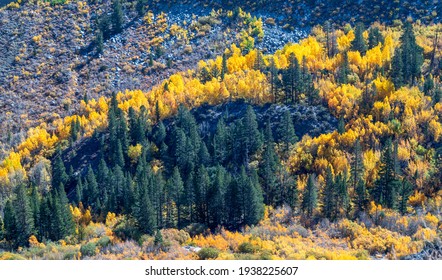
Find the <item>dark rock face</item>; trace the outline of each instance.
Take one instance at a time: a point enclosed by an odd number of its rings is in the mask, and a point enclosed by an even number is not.
[[[267,120],[270,120],[271,126],[274,130],[282,117],[284,112],[288,110],[291,112],[292,118],[296,133],[299,139],[308,134],[313,137],[335,130],[337,125],[337,119],[331,115],[325,107],[319,106],[312,106],[296,104],[297,105],[269,104],[262,106],[252,105],[257,117],[258,124],[262,128]],[[235,102],[231,102],[215,106],[204,105],[191,111],[195,118],[201,129],[206,131],[206,133],[214,133],[216,129],[216,125],[220,118],[224,116],[224,121],[228,124],[242,118],[245,114],[249,104],[241,100]]]

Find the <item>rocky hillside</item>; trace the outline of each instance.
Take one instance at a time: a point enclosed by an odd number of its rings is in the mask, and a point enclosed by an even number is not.
[[[195,67],[199,60],[212,58],[221,53],[233,43],[239,44],[241,40],[241,32],[247,32],[249,26],[241,21],[231,19],[222,12],[212,12],[211,8],[197,4],[184,6],[178,5],[169,7],[165,14],[159,8],[140,17],[135,8],[135,2],[127,2],[123,4],[124,21],[122,33],[115,34],[103,42],[103,52],[97,55],[96,42],[97,22],[103,14],[111,15],[112,11],[111,1],[100,1],[96,4],[81,2],[70,2],[64,5],[53,5],[44,2],[36,4],[26,3],[17,8],[8,7],[0,11],[0,48],[5,51],[0,52],[0,58],[3,62],[0,66],[0,128],[11,133],[2,135],[0,141],[5,149],[18,143],[28,128],[43,122],[50,122],[60,116],[65,116],[75,111],[80,100],[86,98],[96,98],[102,95],[109,96],[111,92],[135,89],[147,90],[171,74]],[[264,37],[257,41],[256,45],[264,50],[274,51],[290,41],[295,41],[305,36],[305,32],[284,30],[278,25],[264,23]]]

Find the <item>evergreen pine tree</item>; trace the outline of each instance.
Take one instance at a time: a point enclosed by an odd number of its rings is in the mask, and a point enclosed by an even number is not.
[[[12,203],[12,207],[14,208],[16,229],[15,242],[15,246],[27,246],[29,237],[33,234],[34,230],[34,220],[32,210],[30,203],[29,198],[26,193],[26,189],[24,184],[19,184],[14,191],[16,196]]]
[[[357,139],[355,143],[354,148],[353,155],[351,163],[351,186],[355,191],[357,187],[359,183],[359,181],[363,180],[364,172],[364,167],[362,150],[359,139]]]
[[[413,27],[411,23],[407,21],[404,25],[404,30],[402,35],[400,39],[401,43],[403,69],[404,81],[412,85],[421,74],[421,67],[423,63],[423,49],[416,43],[416,39],[414,34]]]
[[[357,212],[361,212],[365,210],[366,209],[367,199],[367,195],[366,186],[364,180],[359,180],[356,186],[355,192],[356,194],[356,202],[355,200],[356,206],[356,210]]]
[[[379,178],[376,183],[373,196],[376,202],[380,204],[389,208],[396,208],[397,202],[397,194],[399,182],[395,174],[395,167],[393,151],[392,146],[391,139],[388,139],[385,145],[384,151],[382,152],[380,169],[379,172]]]
[[[368,48],[371,49],[375,47],[380,43],[384,44],[384,39],[378,27],[373,27],[369,29],[368,42]]]
[[[228,157],[227,144],[227,128],[224,122],[224,121],[223,117],[218,121],[215,134],[213,138],[213,147],[214,161],[219,164],[223,164],[227,158]]]
[[[289,185],[287,191],[287,192],[284,198],[284,202],[288,204],[294,213],[296,213],[298,207],[299,201],[299,192],[296,179],[293,176],[290,181],[289,179]]]
[[[79,178],[78,178],[75,190],[75,201],[74,201],[78,206],[81,201],[82,203],[83,195],[83,186],[81,177]]]
[[[338,126],[337,131],[338,129],[338,133],[342,135],[344,132],[345,134],[345,122],[343,117],[341,116],[339,119]]]
[[[348,53],[346,52],[343,53],[342,63],[339,68],[338,71],[338,78],[337,80],[339,84],[347,84],[348,82],[348,76],[351,72],[348,59]]]
[[[5,205],[4,214],[4,236],[6,240],[7,241],[11,244],[15,244],[19,229],[16,221],[16,217],[15,210],[10,200],[8,200]]]
[[[226,190],[225,185],[226,187],[226,172],[224,168],[219,165],[216,168],[215,178],[209,189],[207,200],[208,202],[208,213],[209,227],[214,228],[218,226],[223,224],[226,218],[225,213],[226,215],[225,202],[224,197]]]
[[[198,160],[199,164],[206,165],[208,165],[210,161],[210,155],[208,151],[207,147],[203,141],[200,146],[200,148],[198,152]]]
[[[289,58],[289,65],[287,69],[283,73],[283,84],[286,97],[286,103],[289,99],[293,103],[299,101],[299,96],[301,93],[301,72],[299,62],[294,53],[290,53]]]
[[[155,234],[154,243],[156,245],[161,245],[163,242],[163,237],[161,231],[157,229]]]
[[[223,81],[226,74],[228,74],[227,61],[227,57],[226,53],[223,53],[222,58],[222,64],[220,78],[221,76],[221,81]]]
[[[243,119],[243,128],[246,130],[244,131],[246,136],[243,143],[247,148],[248,152],[248,156],[255,153],[262,145],[262,136],[259,130],[258,129],[258,123],[256,117],[256,115],[253,109],[250,105],[248,105],[246,110],[246,114]]]
[[[103,52],[104,47],[104,43],[103,32],[100,30],[99,29],[96,33],[95,42],[97,55],[102,54]]]
[[[142,234],[153,234],[157,226],[156,223],[156,217],[149,194],[148,187],[140,184],[140,181],[137,187],[137,191],[135,203],[133,213],[137,222],[137,226]]]
[[[359,23],[356,25],[355,32],[355,38],[352,42],[351,49],[355,51],[359,51],[361,55],[365,55],[365,53],[367,50],[367,44],[363,35],[363,34],[365,30],[363,23]]]
[[[166,137],[166,129],[163,122],[161,120],[156,127],[154,131],[153,138],[154,143],[158,146],[161,146],[161,143],[163,143]]]
[[[403,67],[402,54],[402,50],[399,48],[395,50],[395,53],[392,60],[391,77],[394,84],[396,88],[400,88],[404,84],[403,71],[404,65]]]
[[[32,188],[30,200],[30,205],[33,216],[34,226],[34,234],[40,237],[39,229],[38,224],[40,220],[40,200],[37,188],[36,186],[32,187]]]
[[[116,34],[120,33],[123,29],[124,19],[124,15],[122,10],[122,6],[120,0],[113,0],[113,4],[112,5],[113,9],[112,18],[112,25],[114,34]]]
[[[166,191],[167,195],[166,205],[167,209],[166,222],[166,227],[176,227],[183,222],[181,221],[182,203],[182,198],[184,189],[184,185],[179,171],[177,167],[175,167],[172,174],[167,183],[167,187]]]
[[[279,159],[275,151],[273,142],[267,142],[264,146],[264,152],[263,150],[262,160],[259,165],[259,174],[261,178],[262,185],[264,193],[264,201],[266,205],[276,206],[276,202],[280,199],[277,195],[278,193],[278,182],[276,173],[280,164]]]
[[[98,185],[95,174],[91,166],[89,164],[86,177],[87,187],[86,191],[83,196],[84,196],[86,205],[92,206],[92,208],[97,210],[97,202],[99,199],[99,190]]]
[[[252,168],[250,176],[246,173],[246,171],[243,165],[241,169],[238,180],[239,194],[239,204],[242,211],[241,217],[242,217],[241,225],[253,225],[257,223],[263,216],[264,212],[264,208],[262,192],[260,187],[258,183],[254,180],[253,180],[256,175],[256,171]]]
[[[290,145],[295,143],[298,139],[295,133],[295,129],[294,128],[291,114],[289,110],[286,110],[283,115],[282,119],[279,124],[278,127],[277,132],[279,140],[283,145],[283,153],[287,155],[288,156],[289,149]]]
[[[270,93],[273,97],[273,102],[275,102],[276,104],[278,92],[278,70],[276,67],[273,57],[270,59],[270,63],[268,73],[269,71],[270,87],[271,85]]]
[[[313,174],[310,174],[308,178],[307,185],[305,188],[303,195],[302,205],[302,209],[304,212],[308,217],[312,217],[313,213],[317,206],[317,188],[316,183],[317,185],[315,178]]]
[[[119,166],[123,168],[125,165],[125,160],[122,145],[119,139],[117,141],[117,146],[116,144],[117,149],[115,155],[116,155],[115,159],[114,166]]]
[[[328,166],[326,170],[325,185],[323,189],[322,198],[322,213],[324,217],[332,221],[336,218],[337,198],[337,194],[335,182],[333,174],[330,166]]]
[[[435,86],[434,87],[434,82],[432,77],[429,75],[428,74],[425,78],[425,81],[423,87],[423,93],[424,91],[425,95],[430,96],[432,95],[432,92]]]
[[[256,56],[255,61],[253,66],[254,70],[262,71],[265,66],[264,58],[261,50],[259,49],[257,50],[256,51]]]
[[[337,194],[337,198],[338,212],[339,216],[345,218],[348,214],[350,210],[350,202],[348,190],[348,175],[347,171],[343,171],[345,172],[338,174],[338,176],[336,176],[335,182]]]
[[[61,157],[61,151],[59,147],[58,146],[52,166],[52,188],[59,190],[63,189],[64,191],[64,186],[68,180],[68,175],[67,175],[65,166]]]
[[[409,198],[412,193],[413,189],[411,184],[407,179],[403,179],[400,185],[399,192],[399,205],[398,209],[402,215],[406,214],[407,212],[407,203]]]
[[[208,191],[210,187],[210,178],[208,174],[207,170],[204,166],[200,166],[197,171],[195,182],[195,204],[196,208],[197,220],[199,223],[208,224],[207,217],[208,214],[207,210],[207,197]]]

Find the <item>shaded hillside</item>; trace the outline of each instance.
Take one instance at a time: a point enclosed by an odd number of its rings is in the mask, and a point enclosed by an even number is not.
[[[259,129],[264,130],[265,124],[269,120],[274,134],[276,136],[279,123],[281,123],[284,112],[289,111],[292,117],[292,120],[296,135],[300,140],[305,134],[314,137],[318,136],[322,133],[328,133],[334,131],[337,126],[337,119],[330,114],[326,108],[321,106],[289,105],[267,104],[263,106],[251,105],[256,115]],[[190,111],[195,119],[199,132],[210,148],[210,144],[208,140],[216,133],[217,125],[222,117],[227,126],[233,124],[245,116],[247,108],[250,104],[241,100],[234,102],[230,102],[215,106],[204,105]],[[101,146],[109,141],[109,134],[97,132],[94,137],[86,138],[65,150],[62,156],[65,164],[69,170],[72,167],[74,173],[73,176],[86,176],[88,165],[92,166],[95,171],[98,167],[100,158],[99,150],[103,148]],[[176,118],[170,118],[164,120],[166,131],[171,131],[176,121]],[[67,193],[69,198],[74,199],[75,191],[75,184],[67,186]],[[151,129],[156,130],[158,126],[155,126]]]

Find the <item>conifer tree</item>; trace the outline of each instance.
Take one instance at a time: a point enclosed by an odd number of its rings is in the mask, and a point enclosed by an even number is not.
[[[289,54],[289,65],[287,69],[283,73],[283,83],[284,89],[286,96],[286,103],[290,99],[292,103],[299,102],[299,95],[301,92],[301,72],[299,62],[294,53]]]
[[[182,222],[183,226],[189,224],[193,222],[195,222],[196,217],[195,196],[195,190],[196,192],[195,183],[195,173],[193,169],[192,169],[187,176],[187,177],[184,183],[184,194],[182,198],[183,200],[182,204],[183,204]]]
[[[299,191],[296,179],[297,178],[291,177],[291,180],[288,181],[289,183],[287,190],[287,192],[284,197],[283,201],[288,204],[294,213],[296,212],[298,207],[299,201]]]
[[[348,174],[346,170],[342,173],[338,174],[338,176],[336,176],[335,182],[337,194],[337,197],[338,213],[340,217],[347,217],[348,214],[350,210],[350,202],[348,190]]]
[[[26,189],[24,184],[19,184],[15,190],[15,198],[12,203],[12,207],[14,208],[16,229],[15,242],[15,246],[27,246],[29,237],[34,233],[34,220],[32,210],[30,203],[29,198],[26,193]]]
[[[255,60],[253,67],[254,67],[254,70],[262,71],[265,66],[264,58],[261,50],[259,49],[255,52],[257,52]]]
[[[273,102],[275,102],[276,104],[278,92],[278,70],[276,67],[273,57],[271,57],[270,62],[269,68],[268,72],[269,72],[270,85],[271,87],[270,92],[273,97]]]
[[[30,204],[31,209],[33,216],[34,226],[34,234],[40,237],[38,224],[40,220],[40,199],[37,188],[36,186],[33,186],[31,191]]]
[[[154,131],[154,133],[153,138],[156,145],[159,146],[163,143],[165,139],[167,134],[166,133],[166,129],[163,122],[161,121],[160,121]]]
[[[50,194],[43,197],[41,202],[40,211],[40,219],[38,223],[38,226],[41,239],[48,239],[50,238],[51,226],[51,221],[53,217],[53,213],[51,210],[51,194]]]
[[[114,34],[116,34],[120,33],[123,29],[124,19],[124,15],[122,10],[122,6],[120,0],[113,0],[112,7],[113,7],[112,20],[112,25]]]
[[[399,48],[395,50],[395,54],[393,57],[392,62],[391,77],[394,84],[396,88],[400,88],[404,84],[403,73],[403,69],[402,52],[403,51]]]
[[[297,140],[298,139],[295,133],[295,131],[290,110],[286,110],[283,115],[282,119],[279,124],[277,129],[278,137],[280,141],[283,145],[283,153],[288,155],[289,148],[291,144],[294,144]]]
[[[245,136],[246,134],[244,145],[247,147],[248,151],[248,155],[250,155],[256,152],[262,145],[262,136],[259,130],[258,129],[258,125],[255,112],[254,112],[253,108],[249,105],[248,105],[246,110],[246,114],[243,119],[243,126],[245,130]]]
[[[167,216],[166,227],[176,227],[182,223],[181,219],[182,209],[182,198],[184,189],[184,185],[179,171],[177,167],[175,167],[172,174],[167,183],[167,198],[166,202],[167,212]]]
[[[413,189],[411,184],[408,180],[404,178],[401,183],[399,187],[399,205],[398,209],[402,215],[406,214],[407,212],[407,203],[411,194],[412,194]]]
[[[223,53],[222,58],[222,64],[220,78],[221,76],[221,81],[223,81],[226,74],[228,74],[227,61],[227,57],[226,53]]]
[[[223,164],[227,158],[228,154],[227,149],[227,129],[223,118],[222,118],[218,121],[215,134],[213,138],[213,145],[214,161],[219,164]]]
[[[271,136],[271,131],[270,124],[271,123],[267,122],[265,132],[266,130],[266,142],[264,146],[264,152],[263,150],[262,160],[259,165],[259,174],[261,178],[262,186],[264,193],[264,201],[266,205],[276,206],[276,202],[280,200],[277,196],[278,192],[278,188],[277,171],[280,164],[279,159],[275,151],[273,140]]]
[[[351,48],[355,51],[358,51],[362,54],[360,55],[364,55],[367,50],[367,44],[363,35],[363,34],[365,30],[363,23],[359,23],[356,25],[355,32],[355,38],[352,42]]]
[[[400,39],[401,43],[403,69],[404,81],[412,85],[419,76],[420,76],[421,72],[421,67],[423,63],[423,48],[416,44],[416,39],[414,34],[413,27],[411,23],[407,21],[404,26],[404,30],[402,35]]]
[[[307,186],[306,186],[303,194],[302,207],[303,212],[309,217],[312,217],[313,213],[317,206],[317,185],[315,178],[313,174],[310,174],[307,181]]]
[[[210,161],[210,155],[207,148],[206,144],[203,141],[200,146],[200,148],[198,152],[198,160],[199,164],[206,165],[208,165]]]
[[[67,175],[65,166],[61,157],[61,151],[59,147],[58,146],[52,166],[52,188],[59,190],[63,189],[64,191],[64,186],[68,180],[68,175]]]
[[[204,166],[200,166],[197,171],[195,182],[195,200],[197,219],[200,223],[208,224],[207,217],[208,213],[207,204],[207,197],[208,191],[210,187],[210,179],[207,170]]]
[[[164,179],[162,170],[159,170],[154,174],[153,179],[153,183],[151,189],[154,193],[151,193],[151,199],[153,207],[156,213],[156,222],[158,228],[166,226],[165,225],[164,217],[163,213],[163,209],[166,208],[167,201],[166,197],[167,189],[167,181]],[[178,207],[183,207],[181,205]]]
[[[99,29],[96,33],[95,42],[97,55],[101,54],[103,53],[104,45],[104,39],[103,32],[100,30]]]
[[[116,205],[112,205],[114,208],[114,213],[117,209],[122,212],[124,211],[124,207],[125,195],[129,195],[130,194],[125,194],[126,182],[123,170],[120,166],[116,166],[113,170],[113,174],[111,184],[113,186],[114,192],[114,197],[110,200]]]
[[[380,43],[384,44],[384,39],[378,27],[373,27],[369,29],[368,42],[368,48],[371,49],[375,47]]]
[[[356,206],[356,211],[359,212],[366,210],[366,206],[368,201],[367,196],[366,186],[364,180],[359,180],[356,186],[355,192],[356,194],[356,202],[355,200]]]
[[[429,75],[428,74],[425,78],[425,81],[423,87],[423,93],[424,91],[425,95],[430,96],[432,95],[432,92],[435,86],[434,87],[434,82],[432,77]]]
[[[161,245],[163,242],[163,237],[161,231],[157,229],[155,234],[154,243],[156,245]]]
[[[76,187],[75,190],[75,201],[74,201],[78,206],[81,201],[82,203],[83,198],[83,186],[82,179],[80,176],[77,181]]]
[[[6,240],[7,241],[11,244],[14,244],[16,240],[18,233],[18,226],[16,221],[16,217],[15,210],[10,200],[8,200],[5,205],[4,214],[4,236]]]
[[[237,186],[237,196],[235,197],[237,200],[235,203],[239,210],[236,214],[240,216],[236,218],[241,226],[248,225],[252,225],[257,223],[262,217],[264,212],[263,203],[262,191],[259,185],[254,179],[256,172],[253,168],[250,175],[247,174],[244,166],[242,166],[241,170],[236,182]]]
[[[225,200],[224,196],[226,191],[226,186],[227,182],[226,173],[225,169],[219,165],[216,168],[215,178],[209,189],[207,200],[208,200],[208,213],[209,227],[214,228],[225,223],[226,217]]]
[[[137,226],[142,234],[153,234],[156,228],[156,221],[155,212],[152,205],[151,198],[150,200],[148,189],[144,186],[138,184],[136,197],[135,204],[133,212],[137,222]]]
[[[338,122],[338,127],[337,129],[338,133],[342,135],[344,132],[345,134],[345,122],[343,117],[341,115]]]
[[[338,71],[338,76],[337,80],[339,84],[347,84],[348,82],[348,76],[351,72],[348,59],[348,53],[346,52],[344,52],[342,56],[342,63],[339,68]]]
[[[86,184],[87,188],[85,188],[84,196],[86,205],[92,206],[95,210],[99,199],[99,190],[98,185],[95,174],[90,164],[88,167],[86,178]]]
[[[359,181],[363,180],[364,172],[364,167],[362,150],[359,139],[357,139],[355,143],[353,151],[353,155],[351,163],[351,186],[355,191],[359,183]]]
[[[116,146],[115,159],[114,166],[118,166],[123,167],[125,166],[125,160],[122,145],[120,140],[118,138]]]
[[[123,198],[123,213],[131,213],[132,211],[132,206],[134,203],[134,186],[132,178],[130,174],[126,174],[125,177],[125,187],[124,187],[122,196]]]
[[[333,174],[330,166],[328,166],[326,170],[325,185],[323,189],[322,198],[322,213],[324,216],[326,218],[333,221],[336,217],[337,200],[337,196],[336,187]]]
[[[397,205],[397,198],[398,186],[400,182],[395,174],[395,167],[393,151],[392,146],[391,139],[388,139],[383,150],[381,158],[381,163],[379,173],[379,178],[376,183],[373,196],[376,202],[380,204],[389,208],[395,209]]]

